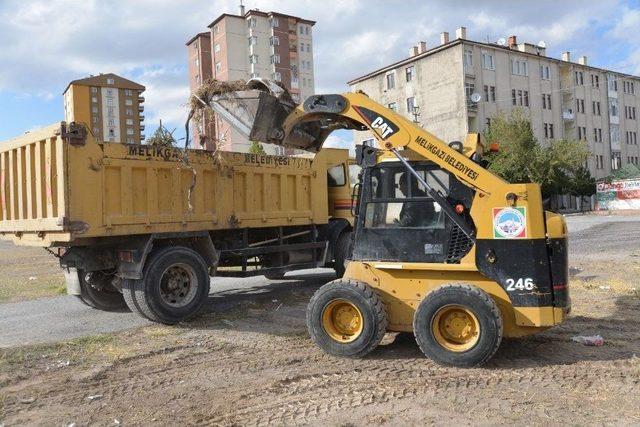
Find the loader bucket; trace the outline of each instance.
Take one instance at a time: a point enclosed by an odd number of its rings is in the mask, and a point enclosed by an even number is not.
[[[290,113],[295,109],[296,105],[286,91],[271,82],[258,79],[252,79],[247,84],[248,90],[229,92],[215,96],[211,99],[210,106],[218,115],[250,140],[268,143],[281,144],[284,137],[283,124]]]

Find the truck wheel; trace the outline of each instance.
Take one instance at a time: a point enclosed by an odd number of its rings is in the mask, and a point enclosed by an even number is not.
[[[414,316],[413,327],[416,340],[423,353],[436,362],[443,365],[462,367],[480,366],[489,360],[496,352],[502,339],[503,325],[500,312],[495,302],[487,293],[476,287],[464,284],[452,284],[443,286],[428,294],[420,304]]]
[[[122,293],[111,284],[112,277],[100,271],[87,273],[82,270],[78,270],[81,294],[76,296],[80,301],[93,308],[103,311],[121,311],[127,307],[123,297]]]
[[[142,279],[134,281],[133,304],[139,306],[139,313],[151,320],[166,324],[174,324],[191,319],[197,315],[207,300],[210,286],[210,279],[207,266],[201,256],[191,249],[184,247],[166,247],[158,250],[151,254],[145,267]]]
[[[347,357],[363,357],[372,351],[381,341],[386,331],[387,325],[387,317],[384,305],[375,291],[369,286],[361,282],[350,280],[339,279],[326,284],[316,291],[308,304],[307,313],[307,326],[312,339],[318,346],[331,355]]]
[[[336,242],[334,253],[334,269],[338,278],[344,277],[345,269],[345,261],[351,256],[352,244],[352,231],[345,231],[341,233]]]

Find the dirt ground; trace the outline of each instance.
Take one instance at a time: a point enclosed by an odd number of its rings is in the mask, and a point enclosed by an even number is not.
[[[96,336],[53,345],[13,348],[0,351],[0,425],[44,424],[49,425],[129,425],[133,424],[272,425],[294,424],[333,425],[515,424],[522,425],[640,424],[640,286],[637,281],[640,251],[640,222],[602,224],[572,235],[571,250],[573,312],[567,323],[534,337],[504,341],[496,356],[483,369],[442,368],[422,356],[411,335],[386,336],[384,344],[363,360],[338,359],[325,355],[310,342],[304,323],[305,303],[316,288],[332,277],[325,275],[273,283],[264,294],[212,294],[209,312],[193,322],[176,327],[152,325],[120,333]],[[603,347],[588,347],[572,341],[571,336],[601,334],[606,342]]]

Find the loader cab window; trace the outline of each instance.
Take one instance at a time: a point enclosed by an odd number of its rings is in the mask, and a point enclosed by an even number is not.
[[[336,187],[345,186],[346,180],[344,164],[339,164],[328,169],[327,173],[328,187]]]
[[[389,162],[365,169],[354,250],[354,259],[363,260],[418,262],[444,262],[448,246],[451,223],[441,207],[429,196],[428,192],[406,168],[398,162]],[[412,162],[413,167],[429,186],[445,195],[449,195],[451,186],[456,180],[447,172],[442,170],[431,162]]]

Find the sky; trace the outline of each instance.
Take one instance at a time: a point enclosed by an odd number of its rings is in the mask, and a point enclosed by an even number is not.
[[[39,127],[63,120],[62,93],[69,81],[93,74],[113,72],[145,85],[145,110],[147,133],[152,134],[160,118],[168,128],[183,128],[187,112],[186,104],[189,93],[186,63],[187,57],[185,42],[198,32],[206,31],[209,24],[222,13],[238,13],[239,0],[134,0],[0,0],[0,141]],[[521,41],[536,43],[545,40],[548,56],[559,58],[564,51],[570,51],[574,59],[586,54],[591,65],[640,76],[640,0],[471,1],[467,0],[349,0],[341,1],[323,0],[244,0],[246,7],[289,14],[316,21],[313,33],[316,93],[344,92],[348,90],[347,81],[408,56],[409,48],[424,39],[431,48],[439,43],[439,32],[448,31],[453,39],[457,27],[466,26],[469,39],[494,42],[513,34]],[[343,132],[332,137],[331,143],[337,146],[350,144],[350,134]]]

